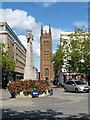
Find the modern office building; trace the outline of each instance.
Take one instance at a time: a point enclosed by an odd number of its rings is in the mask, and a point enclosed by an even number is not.
[[[24,74],[24,70],[26,58],[26,49],[19,39],[14,32],[6,22],[0,22],[0,42],[3,42],[6,46],[5,45],[5,50],[8,50],[10,55],[11,59],[16,61],[16,64],[14,74],[13,76],[8,76],[8,80],[18,80],[22,79]]]

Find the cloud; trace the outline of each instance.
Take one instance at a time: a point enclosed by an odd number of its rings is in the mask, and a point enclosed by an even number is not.
[[[1,17],[0,21],[7,22],[12,28],[16,28],[20,30],[33,29],[31,28],[38,27],[38,23],[35,22],[35,18],[29,15],[28,14],[26,11],[18,10],[19,9],[14,10],[10,9],[0,9],[0,19]],[[3,12],[3,17],[2,15]]]
[[[60,32],[65,32],[59,28],[52,28],[51,26],[52,37],[53,41],[59,40],[57,41],[59,41],[60,36]],[[44,25],[46,26],[43,27],[44,33],[45,31],[49,32],[49,26]]]
[[[47,8],[48,7],[52,5],[54,3],[50,2],[51,3],[47,2],[45,2],[44,1],[43,6]]]
[[[36,57],[40,57],[40,43],[39,43],[35,41],[33,41],[33,52]]]
[[[55,52],[57,51],[53,51],[53,54],[57,53]]]
[[[13,30],[14,28],[14,31],[18,31],[16,30],[20,31],[20,33],[24,31],[27,32],[27,30],[32,30],[32,34],[34,35],[33,48],[35,58],[36,57],[40,57],[40,32],[41,24],[43,23],[37,22],[36,23],[36,19],[29,14],[28,16],[28,13],[26,11],[15,9],[17,10],[7,9],[0,9],[0,23],[1,21],[4,22],[4,21],[8,23]],[[51,27],[52,34],[52,38],[53,42],[58,41],[59,41],[60,37],[60,32],[64,32],[61,30],[59,29],[61,28],[53,28]],[[26,48],[27,46],[27,40],[25,35],[21,34],[19,35],[18,33],[18,37],[21,41]],[[49,26],[45,25],[44,26],[44,33],[46,29],[47,33],[49,29]],[[3,13],[3,17],[2,15]]]
[[[52,28],[52,35],[53,41],[57,41],[55,40],[59,41],[60,39],[60,32],[65,32],[63,31],[59,28]]]
[[[36,3],[38,4],[45,8],[49,7],[56,3],[56,0],[52,2],[40,2]]]
[[[87,27],[88,26],[88,22],[84,21],[77,21],[73,23],[73,25],[79,27],[86,26]]]
[[[40,43],[38,41],[34,41],[34,39],[32,43],[33,43],[33,53],[35,57],[39,57],[40,55]],[[22,35],[19,35],[18,37],[22,43],[25,47],[26,49],[27,47],[27,40],[26,36]]]
[[[27,39],[25,35],[19,35],[18,37],[22,43],[25,47],[26,49],[27,47]]]
[[[34,57],[38,57],[36,58],[40,57],[40,31],[38,30],[33,32],[34,37],[33,44],[33,49]],[[52,32],[52,37],[54,45],[55,45],[55,43],[58,43],[60,38],[60,31],[61,33],[60,29],[51,28]],[[27,48],[27,40],[25,35],[19,35],[18,37],[25,47]],[[49,31],[49,27],[48,26],[44,26],[44,32],[47,31],[48,32]],[[38,35],[35,35],[36,31]],[[58,42],[56,42],[56,41],[57,41]]]

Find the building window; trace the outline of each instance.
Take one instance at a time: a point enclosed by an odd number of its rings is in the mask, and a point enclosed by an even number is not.
[[[4,25],[0,25],[0,31],[4,31]]]
[[[10,48],[10,42],[8,42],[8,48]]]
[[[45,71],[45,76],[49,76],[49,69],[46,68]]]

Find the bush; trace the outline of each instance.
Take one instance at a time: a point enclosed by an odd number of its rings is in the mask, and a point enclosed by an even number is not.
[[[46,81],[40,80],[30,80],[20,81],[16,80],[18,81],[14,81],[8,85],[8,91],[12,94],[16,95],[21,94],[19,93],[23,91],[23,94],[26,96],[30,95],[28,94],[32,95],[32,93],[34,90],[38,91],[39,95],[43,93],[46,93],[47,89],[49,92],[50,88],[50,84],[45,82]]]

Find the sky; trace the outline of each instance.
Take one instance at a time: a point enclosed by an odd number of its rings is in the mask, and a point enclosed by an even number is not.
[[[25,36],[27,31],[28,30],[32,30],[33,36],[34,34],[33,47],[34,59],[35,67],[39,68],[38,69],[39,72],[40,70],[40,31],[41,25],[42,23],[44,27],[45,28],[43,29],[48,31],[48,27],[49,23],[51,25],[52,33],[52,43],[53,53],[55,52],[59,43],[60,36],[60,32],[73,32],[75,28],[76,27],[87,26],[88,22],[88,2],[3,2],[2,5],[2,9],[0,9],[0,21],[4,21],[8,23],[13,30],[24,45],[26,46],[27,41]]]

